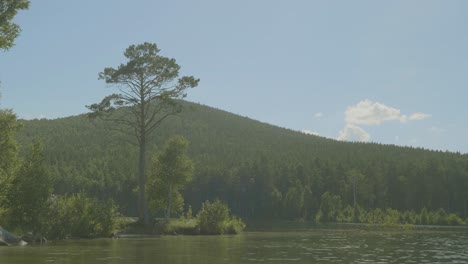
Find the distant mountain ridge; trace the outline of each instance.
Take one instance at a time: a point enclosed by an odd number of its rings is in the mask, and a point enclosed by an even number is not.
[[[371,143],[342,142],[274,126],[203,105],[182,101],[184,111],[179,115],[168,118],[155,132],[148,152],[155,152],[172,135],[182,135],[190,141],[189,154],[196,164],[196,174],[192,183],[185,192],[187,203],[196,206],[206,199],[219,197],[227,201],[238,214],[252,216],[270,216],[285,217],[296,214],[309,214],[302,209],[297,212],[286,212],[287,194],[299,185],[303,188],[307,187],[312,192],[309,212],[316,210],[322,194],[327,191],[339,194],[345,204],[351,204],[350,176],[354,170],[363,175],[360,185],[359,203],[366,207],[390,207],[400,209],[443,208],[461,213],[466,211],[468,183],[468,155],[415,148]],[[84,114],[76,116],[51,120],[23,120],[24,127],[17,137],[22,146],[38,138],[46,144],[44,149],[48,170],[56,179],[55,191],[60,194],[82,192],[104,199],[113,198],[129,214],[134,213],[135,185],[135,174],[137,162],[137,149],[129,143],[132,139],[110,129],[113,124],[97,120],[92,122]],[[272,201],[274,194],[281,204],[266,204]]]

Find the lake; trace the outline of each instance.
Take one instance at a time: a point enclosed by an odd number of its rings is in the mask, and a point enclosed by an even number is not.
[[[452,229],[445,228],[408,230],[398,229],[379,229],[360,226],[307,227],[302,225],[294,229],[293,225],[277,229],[267,226],[256,225],[255,232],[249,231],[240,235],[214,236],[169,236],[138,238],[75,240],[55,242],[42,246],[8,247],[0,247],[0,263],[14,264],[35,263],[127,263],[143,264],[156,263],[297,263],[463,263],[468,263],[468,228]]]

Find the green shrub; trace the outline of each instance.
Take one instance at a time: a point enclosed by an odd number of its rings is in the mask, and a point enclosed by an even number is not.
[[[349,205],[347,205],[342,211],[340,215],[339,213],[339,217],[338,222],[342,222],[349,223],[355,222],[356,217],[355,216],[355,208]]]
[[[399,226],[400,222],[400,212],[397,210],[389,208],[387,208],[384,213],[384,224],[394,226]]]
[[[433,214],[432,215],[431,224],[436,225],[446,225],[447,223],[447,215],[444,209],[442,208],[441,207],[438,211]]]
[[[198,225],[200,229],[200,233],[205,234],[219,234],[234,233],[238,233],[245,229],[245,225],[240,219],[236,218],[231,218],[230,213],[228,206],[219,200],[215,200],[214,202],[206,201],[202,204],[202,208],[197,216]]]
[[[372,211],[369,211],[367,219],[367,222],[370,224],[383,224],[384,222],[384,212],[379,208],[376,209]]]
[[[95,199],[87,197],[82,194],[78,194],[67,197],[55,197],[50,204],[50,217],[51,223],[48,236],[51,238],[55,238],[76,237],[87,238],[105,236],[109,236],[116,231],[118,222],[117,219],[118,214],[113,203],[102,203]]]
[[[420,224],[425,225],[429,224],[429,218],[427,209],[425,207],[421,210],[420,217]]]
[[[246,226],[244,222],[239,218],[235,217],[231,217],[233,218],[229,221],[227,223],[225,226],[225,233],[228,234],[238,234],[245,230]]]
[[[446,221],[448,225],[463,225],[464,223],[462,219],[455,214],[453,213],[449,214],[446,218]]]
[[[358,207],[357,213],[356,217],[357,215],[357,221],[360,223],[368,223],[368,220],[369,212],[368,212],[364,209],[360,207]]]
[[[407,211],[409,210],[402,212],[400,215],[400,223],[404,224],[408,224],[412,225],[416,224],[416,213],[413,211]]]

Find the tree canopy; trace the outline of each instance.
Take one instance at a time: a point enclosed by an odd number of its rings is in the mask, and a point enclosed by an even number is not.
[[[29,9],[29,0],[2,0],[0,3],[0,50],[8,50],[14,46],[14,41],[21,31],[20,27],[16,24],[12,22],[13,19],[16,15],[19,10]]]
[[[183,198],[180,193],[181,189],[188,183],[191,181],[194,170],[194,166],[192,161],[187,155],[188,145],[188,141],[184,138],[180,136],[175,136],[168,140],[162,152],[154,158],[147,190],[148,194],[148,198],[153,207],[159,207],[166,209],[166,218],[170,217],[172,212],[180,212],[183,208]]]
[[[147,144],[151,140],[150,135],[167,117],[181,112],[181,108],[176,99],[180,99],[186,97],[186,90],[197,86],[199,81],[192,76],[184,76],[178,79],[180,67],[174,59],[159,55],[159,50],[156,44],[146,42],[142,44],[129,46],[124,52],[127,62],[120,65],[116,68],[105,68],[103,72],[99,73],[99,78],[118,89],[119,93],[112,94],[106,97],[99,103],[87,106],[92,112],[88,115],[93,118],[99,117],[115,123],[114,129],[132,136],[139,148],[138,175],[139,200],[138,204],[140,220],[147,224],[149,223],[145,191],[146,179],[146,162]],[[114,111],[124,107],[128,111]]]
[[[349,213],[357,211],[391,208],[401,212],[410,211],[418,212],[425,207],[428,212],[435,212],[442,207],[448,214],[455,213],[463,217],[468,216],[468,154],[463,154],[372,143],[341,142],[280,128],[213,108],[188,102],[179,102],[181,106],[193,111],[183,111],[180,115],[168,117],[155,134],[151,134],[150,150],[162,145],[176,133],[191,142],[187,154],[193,161],[195,166],[193,178],[180,192],[187,206],[191,205],[196,213],[204,201],[218,198],[228,204],[234,214],[244,218],[314,219],[320,208],[324,193],[329,192],[329,197],[340,196],[341,208]],[[85,115],[54,120],[38,120],[24,121],[24,128],[19,134],[20,144],[29,144],[34,136],[44,138],[46,163],[49,172],[56,178],[55,189],[58,194],[77,193],[82,192],[105,201],[110,198],[116,201],[124,215],[137,215],[136,203],[139,196],[134,191],[137,182],[136,165],[138,161],[138,151],[130,145],[116,140],[120,133],[108,130],[113,124],[98,120],[93,124],[87,122]],[[405,213],[405,219],[414,218]]]

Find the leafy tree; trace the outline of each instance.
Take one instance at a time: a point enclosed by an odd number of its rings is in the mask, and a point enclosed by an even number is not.
[[[3,223],[12,227],[16,227],[27,231],[31,231],[35,234],[44,232],[47,220],[47,202],[52,190],[52,183],[47,171],[43,163],[42,145],[38,143],[33,144],[31,150],[25,159],[20,158],[18,154],[18,146],[15,140],[15,135],[22,125],[17,120],[15,114],[10,110],[0,110],[0,186],[2,186],[2,191],[0,194],[0,208],[3,215]]]
[[[14,40],[19,34],[21,30],[18,25],[11,22],[19,10],[29,9],[29,0],[2,0],[0,3],[0,49],[7,50],[14,46]]]
[[[318,213],[316,218],[317,222],[336,222],[340,214],[342,207],[341,199],[340,196],[327,192],[326,192],[322,195],[321,200],[320,209]]]
[[[294,219],[298,219],[302,217],[302,213],[304,206],[304,189],[301,185],[300,183],[296,183],[295,185],[291,186],[285,196],[284,203],[285,212],[287,216],[292,218]]]
[[[22,163],[19,173],[12,178],[11,187],[8,191],[7,204],[9,211],[10,225],[14,227],[18,227],[26,231],[32,231],[33,235],[39,234],[43,234],[47,225],[48,209],[48,200],[52,191],[52,182],[43,164],[42,144],[36,143],[32,146],[30,156]]]
[[[115,129],[135,137],[139,150],[138,182],[139,192],[138,206],[139,217],[145,224],[149,224],[148,211],[145,194],[146,177],[145,173],[147,148],[151,133],[169,116],[181,112],[181,107],[175,99],[186,97],[186,90],[197,86],[199,81],[192,76],[185,76],[173,81],[178,77],[180,67],[174,59],[158,55],[159,51],[156,44],[146,42],[142,44],[129,46],[124,53],[128,61],[115,68],[106,68],[99,74],[99,78],[104,80],[108,84],[117,88],[119,92],[106,97],[99,103],[87,107],[91,110],[90,118],[99,116],[105,119],[116,123]],[[129,111],[125,112],[113,111],[125,106]]]
[[[353,203],[353,207],[356,207],[358,203],[358,199],[359,191],[364,188],[362,187],[365,177],[362,173],[355,169],[349,170],[346,174],[349,186],[351,186],[352,190]]]
[[[2,187],[3,185],[3,190],[8,189],[10,182],[18,167],[18,147],[14,136],[21,126],[18,122],[15,114],[10,110],[0,110],[0,183]],[[5,191],[0,192],[0,205],[4,198]]]
[[[162,153],[154,159],[154,162],[148,183],[149,198],[162,201],[166,210],[166,218],[169,218],[173,211],[180,211],[183,204],[183,199],[179,192],[189,181],[190,183],[194,170],[194,166],[192,161],[187,155],[187,151],[189,142],[184,138],[180,136],[176,136],[168,140]],[[182,200],[182,205],[179,201],[179,206],[174,208],[173,200],[174,196],[178,198],[176,201]],[[161,190],[161,186],[164,190]]]
[[[18,157],[18,146],[15,137],[16,132],[20,129],[21,125],[19,123],[15,114],[10,110],[4,110],[0,109],[0,185],[2,189],[0,193],[0,224],[6,225],[9,219],[8,214],[8,198],[13,180],[17,174],[22,160]]]

